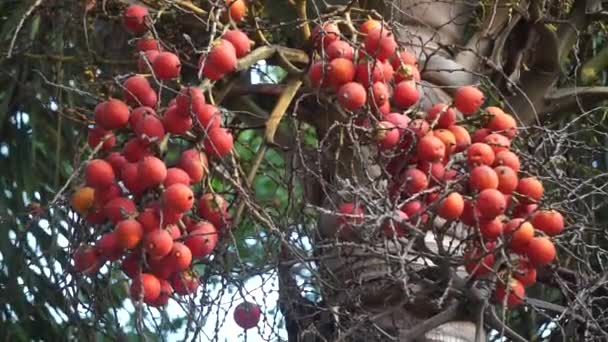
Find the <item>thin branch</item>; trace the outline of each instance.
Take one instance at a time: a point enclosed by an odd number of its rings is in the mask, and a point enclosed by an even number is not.
[[[15,32],[10,43],[9,48],[7,54],[7,58],[11,58],[13,49],[16,42],[17,37],[23,26],[25,22],[37,7],[41,5],[42,1],[43,0],[36,0],[30,7],[22,17],[19,22],[15,30]]]

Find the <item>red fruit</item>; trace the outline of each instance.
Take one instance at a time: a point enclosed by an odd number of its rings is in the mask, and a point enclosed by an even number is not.
[[[395,75],[395,82],[399,83],[404,81],[419,82],[421,79],[420,71],[416,66],[412,65],[404,65],[396,70]]]
[[[377,28],[383,27],[382,26],[381,22],[378,21],[373,19],[368,19],[360,25],[359,30],[359,32],[365,35],[366,34]]]
[[[110,163],[114,171],[115,175],[119,175],[122,168],[127,162],[126,158],[120,153],[118,152],[112,152],[104,159],[109,163]]]
[[[204,95],[200,87],[183,87],[178,94],[175,99],[176,108],[179,115],[189,117],[193,107],[194,108],[198,105],[202,105],[206,103]]]
[[[215,227],[221,230],[228,223],[230,217],[227,211],[227,203],[225,199],[220,195],[211,193],[205,193],[200,199],[198,203],[198,212],[201,217],[207,220],[212,223]]]
[[[175,273],[174,265],[172,263],[170,257],[170,253],[168,255],[162,258],[157,259],[153,259],[149,258],[146,260],[148,265],[148,272],[154,275],[160,279],[168,279],[171,275]]]
[[[159,143],[163,138],[165,134],[164,126],[161,120],[157,116],[151,115],[144,115],[140,121],[137,124],[134,130],[139,140],[145,145],[153,143]]]
[[[408,108],[417,103],[419,99],[420,95],[415,83],[408,81],[403,81],[398,83],[394,91],[393,98],[395,105],[401,108]]]
[[[99,259],[97,254],[94,248],[88,245],[84,245],[77,248],[73,254],[74,266],[74,270],[79,273],[82,273],[86,275],[91,275],[97,272],[102,264],[102,260]]]
[[[537,275],[537,271],[534,265],[527,260],[523,259],[520,259],[517,264],[517,269],[513,273],[514,278],[518,280],[526,287],[532,285],[536,282]]]
[[[144,73],[148,73],[152,72],[152,66],[155,59],[160,53],[160,50],[147,50],[147,51],[139,53],[137,64],[139,72]]]
[[[127,105],[122,101],[115,99],[111,99],[97,106],[95,112],[95,120],[96,124],[104,129],[109,130],[117,129],[126,126],[129,120],[130,111]]]
[[[504,304],[509,308],[512,308],[516,307],[522,303],[525,296],[525,289],[522,283],[513,278],[508,281],[508,286],[506,286],[502,283],[498,283],[495,293],[495,300],[497,303]]]
[[[500,218],[496,218],[489,220],[483,220],[479,225],[480,232],[484,240],[491,241],[495,240],[502,234],[504,225]]]
[[[377,58],[378,60],[383,61],[387,60],[390,56],[394,54],[397,46],[394,36],[390,31],[383,27],[379,27],[369,32],[366,37],[363,44],[365,50],[369,55]]]
[[[231,42],[222,38],[211,50],[208,55],[205,62],[206,66],[212,67],[217,73],[224,74],[231,72],[235,70],[237,65],[237,53],[235,48]]]
[[[102,235],[100,239],[96,241],[95,246],[95,250],[97,254],[107,260],[115,261],[119,259],[123,252],[123,248],[119,244],[117,235],[113,232],[109,232]]]
[[[524,253],[527,249],[528,245],[534,236],[534,228],[530,222],[525,221],[522,219],[515,218],[517,219],[513,219],[504,225],[504,233],[507,235],[511,235],[509,246],[514,252],[519,253]]]
[[[344,58],[337,58],[330,61],[327,70],[327,79],[329,84],[337,88],[344,84],[348,83],[353,81],[355,76],[355,67],[352,61],[348,59]]]
[[[370,99],[374,99],[373,100],[377,106],[381,106],[388,102],[390,96],[390,92],[388,87],[385,83],[381,82],[375,82],[372,87]]]
[[[444,143],[445,147],[445,156],[444,160],[447,160],[447,157],[455,150],[456,146],[456,139],[453,133],[450,131],[446,129],[438,129],[433,131],[433,136],[437,137],[439,139]]]
[[[515,120],[511,115],[503,113],[495,113],[485,126],[493,132],[501,134],[510,139],[512,139],[517,133],[517,124]]]
[[[87,224],[88,223],[89,223],[93,225],[101,224],[105,223],[106,219],[105,214],[104,216],[103,210],[99,209],[96,210],[88,213],[86,217]]]
[[[146,78],[140,75],[136,75],[128,78],[123,84],[123,96],[127,104],[134,106],[138,106],[155,107],[157,102],[157,97],[156,92],[151,88],[150,84]]]
[[[323,71],[324,63],[322,62],[316,62],[311,65],[311,66],[308,71],[308,77],[310,81],[312,86],[315,88],[323,86],[324,80],[324,76],[327,77],[327,74]]]
[[[417,148],[417,156],[420,160],[432,162],[436,162],[442,160],[446,153],[446,146],[438,137],[427,135],[421,139],[418,143]]]
[[[132,112],[129,118],[129,125],[131,129],[135,129],[139,123],[144,117],[149,115],[152,116],[157,116],[157,115],[156,111],[152,108],[143,106],[135,108]]]
[[[102,207],[108,202],[113,199],[121,196],[122,192],[121,187],[114,183],[104,188],[96,189],[94,192],[94,199],[96,207]]]
[[[383,120],[389,122],[393,124],[397,127],[400,134],[401,136],[406,130],[411,120],[405,115],[398,113],[388,113],[390,114],[383,115]]]
[[[111,164],[101,159],[94,159],[87,163],[85,170],[85,174],[86,184],[94,188],[104,188],[112,184],[115,180],[115,176],[114,171]]]
[[[529,177],[527,178],[522,178],[519,182],[516,191],[518,193],[521,195],[520,200],[526,203],[533,203],[539,201],[543,195],[544,189],[542,184],[539,180],[534,177]]]
[[[484,138],[483,142],[489,145],[493,150],[495,154],[500,152],[503,151],[508,151],[509,148],[511,143],[509,139],[504,136],[500,134],[495,133],[491,133],[493,134],[490,134]]]
[[[495,159],[495,154],[492,148],[488,145],[484,143],[473,143],[467,150],[467,161],[470,166],[483,165],[492,165]]]
[[[246,1],[242,0],[225,0],[226,7],[227,5],[228,7],[229,15],[230,19],[236,23],[239,23],[245,16],[247,12],[247,8]]]
[[[398,145],[400,138],[399,130],[397,129],[395,125],[390,122],[386,121],[382,121],[378,123],[377,130],[376,139],[378,143],[382,149],[390,149]]]
[[[464,209],[460,219],[463,223],[469,226],[477,226],[477,224],[480,220],[481,215],[473,200],[465,200],[464,205]]]
[[[459,152],[465,151],[471,144],[471,138],[468,131],[463,126],[453,125],[447,128],[454,135],[456,144],[454,151]]]
[[[140,261],[141,255],[137,252],[133,252],[128,255],[123,260],[121,264],[121,269],[128,277],[132,279],[136,277],[141,272]]]
[[[241,328],[245,329],[249,329],[255,327],[258,323],[260,319],[261,312],[260,307],[252,303],[246,302],[242,302],[234,309],[233,317],[235,321]]]
[[[183,216],[183,213],[174,211],[166,208],[161,208],[159,203],[157,202],[153,202],[154,204],[152,207],[156,209],[158,211],[158,215],[162,218],[162,226],[166,226],[174,224],[176,224],[180,221]],[[172,233],[174,232],[169,232]]]
[[[181,68],[181,63],[178,56],[170,52],[160,52],[156,57],[152,65],[155,77],[161,80],[168,80],[178,78],[180,74]]]
[[[504,166],[499,166],[494,169],[498,177],[498,184],[497,189],[505,194],[510,194],[517,188],[518,180],[517,174],[511,168]]]
[[[445,174],[445,166],[442,162],[438,162],[418,161],[417,168],[424,172],[426,175],[436,182],[440,182],[443,181]]]
[[[133,219],[128,219],[119,222],[116,226],[114,233],[116,236],[118,245],[124,249],[132,249],[136,247],[142,239],[144,231],[142,225],[137,221]]]
[[[232,44],[235,50],[237,58],[241,58],[247,55],[251,51],[251,47],[253,43],[245,33],[237,29],[229,30],[229,31],[225,32],[222,38]]]
[[[409,65],[416,66],[417,62],[416,61],[416,57],[412,54],[404,50],[401,50],[390,59],[392,66],[395,70],[397,70],[403,65]]]
[[[142,273],[134,278],[131,285],[130,290],[130,296],[134,301],[138,301],[142,300],[147,303],[151,303],[155,301],[159,296],[161,291],[161,287],[160,282],[158,278],[151,274],[146,273]]]
[[[440,202],[437,213],[441,217],[448,220],[454,220],[459,218],[462,214],[464,210],[464,201],[462,195],[456,192],[453,192],[450,194]]]
[[[169,254],[172,249],[173,244],[173,240],[171,236],[168,231],[162,229],[158,229],[147,233],[144,239],[144,247],[152,259],[159,259],[164,257]]]
[[[148,146],[139,139],[133,138],[126,142],[123,148],[122,152],[125,157],[128,161],[133,163],[139,161],[145,157],[152,155],[152,152],[150,151]]]
[[[413,168],[407,170],[401,175],[400,179],[403,184],[402,184],[401,188],[404,189],[407,194],[414,194],[420,192],[428,187],[429,183],[427,176],[420,170]]]
[[[188,132],[192,128],[193,122],[191,116],[183,116],[178,113],[177,107],[173,106],[168,108],[164,115],[163,120],[163,125],[165,130],[170,133],[175,134],[182,135]]]
[[[138,174],[138,163],[126,163],[121,171],[121,179],[124,186],[132,193],[137,196],[141,195],[144,191],[146,187],[144,183],[144,179],[141,179]]]
[[[166,166],[163,161],[157,158],[152,156],[148,156],[143,158],[138,164],[138,171],[137,169],[138,176],[143,184],[147,187],[154,187],[159,185],[163,183],[167,175],[167,170]]]
[[[179,242],[174,242],[172,248],[172,249],[168,257],[172,266],[175,271],[183,271],[190,267],[192,259],[192,254],[190,249],[184,244]]]
[[[212,254],[218,242],[218,233],[215,227],[211,223],[203,221],[195,225],[186,237],[184,243],[191,250],[193,258],[201,258]]]
[[[520,164],[519,157],[514,153],[510,151],[500,151],[495,155],[495,159],[493,165],[496,166],[505,166],[511,168],[515,173],[519,172],[520,168]]]
[[[153,50],[160,51],[162,48],[158,40],[151,38],[144,37],[137,40],[136,45],[136,50],[139,52],[144,52],[149,50]]]
[[[417,139],[421,139],[429,133],[430,129],[429,125],[425,120],[421,119],[416,119],[412,121],[411,121],[409,125],[409,130],[413,132],[415,135]]]
[[[350,203],[342,203],[338,208],[338,217],[336,221],[339,226],[339,235],[343,238],[349,238],[351,234],[353,229],[353,225],[360,225],[363,221],[363,216],[364,212],[362,208],[358,205],[354,203]]]
[[[205,153],[194,148],[192,149],[186,150],[182,153],[178,162],[177,167],[185,171],[191,178],[191,182],[195,183],[200,181],[204,178],[207,173],[209,167],[208,164],[208,159]]]
[[[550,236],[559,235],[564,229],[564,220],[562,215],[558,211],[552,210],[542,210],[535,212],[531,219],[531,222],[535,228],[540,230]]]
[[[391,238],[404,236],[407,229],[407,225],[401,222],[409,219],[407,214],[400,210],[395,210],[394,215],[391,219],[386,220],[382,227],[383,231],[387,237]]]
[[[535,237],[530,240],[527,249],[526,254],[531,263],[537,266],[541,266],[546,265],[550,263],[555,259],[556,255],[556,250],[554,245],[548,238],[542,237]]]
[[[137,215],[137,208],[132,200],[128,198],[122,197],[117,197],[107,202],[104,207],[103,210],[106,217],[115,224],[125,219],[129,219],[129,216],[133,216]]]
[[[199,283],[198,278],[194,272],[188,271],[183,271],[185,272],[175,273],[171,279],[171,284],[177,294],[182,295],[186,295],[196,293],[197,288],[199,287]]]
[[[191,209],[193,205],[194,201],[194,195],[190,187],[186,185],[182,184],[173,184],[167,188],[163,194],[163,202],[166,209],[173,211],[183,213]]]
[[[484,110],[491,116],[505,114],[503,110],[501,108],[494,106],[489,106]]]
[[[366,103],[367,97],[365,89],[360,83],[350,82],[343,85],[339,88],[337,96],[339,102],[344,109],[351,111],[353,111],[363,107]]]
[[[123,22],[127,29],[134,33],[141,33],[147,30],[146,22],[146,18],[149,14],[148,9],[143,6],[134,4],[127,7],[123,13]]]
[[[465,115],[469,115],[474,113],[478,110],[485,100],[483,93],[475,87],[471,86],[464,86],[459,88],[456,92],[454,96],[454,105],[459,111]]]
[[[181,238],[181,231],[177,224],[169,224],[166,228],[170,234],[173,240],[177,240]]]
[[[413,200],[406,203],[399,209],[404,212],[407,216],[411,218],[424,213],[425,211],[425,207],[423,203],[421,201],[417,200]]]
[[[492,133],[491,130],[490,130],[486,128],[480,128],[475,131],[472,136],[472,141],[475,143],[479,143],[484,142],[484,140],[488,135]]]
[[[385,62],[380,62],[380,63],[382,67],[383,78],[384,82],[390,82],[392,79],[393,81],[394,72],[395,72],[392,66],[389,61],[383,61]]]
[[[222,118],[221,113],[218,108],[212,105],[208,104],[196,104],[192,109],[193,113],[194,113],[198,123],[206,132],[212,129],[221,127],[221,122]]]
[[[326,51],[325,51],[329,59],[332,60],[338,58],[344,58],[349,60],[353,60],[354,56],[354,49],[349,43],[345,41],[337,40],[328,45]]]
[[[159,279],[160,285],[160,293],[156,300],[150,302],[147,304],[157,307],[161,307],[165,306],[168,302],[172,293],[173,293],[173,289],[171,285],[167,280],[163,279]]]
[[[523,203],[518,205],[514,208],[512,213],[513,217],[518,218],[526,218],[530,215],[535,212],[538,207],[538,205],[534,204],[529,204]]]
[[[436,122],[437,127],[446,129],[452,126],[456,123],[456,114],[448,105],[441,103],[435,105],[429,109],[427,114],[426,119],[431,125]]]
[[[206,139],[204,141],[204,147],[208,154],[213,156],[220,157],[224,157],[228,155],[232,152],[233,144],[233,136],[227,129],[223,128],[213,128],[208,131]]]
[[[89,129],[88,134],[88,144],[93,150],[103,141],[100,151],[105,151],[111,149],[116,143],[116,138],[113,132],[104,129],[100,127],[94,127]]]
[[[473,249],[475,250],[465,253],[464,258],[466,271],[474,277],[478,277],[488,273],[492,270],[495,261],[495,257],[493,253],[488,253],[480,249]]]
[[[359,62],[356,67],[355,80],[360,83],[366,88],[371,84],[378,82],[388,82],[389,80],[384,80],[384,68],[380,61],[374,61],[372,62]]]
[[[173,168],[167,169],[167,175],[163,184],[167,188],[174,184],[178,184],[189,185],[191,182],[190,176],[183,170],[174,166]]]
[[[316,26],[312,34],[312,39],[314,40],[315,44],[318,48],[321,47],[321,42],[323,46],[326,49],[331,43],[340,39],[340,31],[338,27],[335,23],[331,22],[327,22],[322,25]]]
[[[503,194],[497,190],[493,189],[483,189],[479,194],[477,198],[476,205],[482,217],[486,219],[492,219],[504,213],[506,209],[506,202]]]
[[[160,218],[156,209],[151,208],[147,208],[137,216],[137,220],[142,226],[144,232],[147,233],[151,232],[151,231],[160,229]]]
[[[201,55],[198,62],[199,70],[202,76],[211,80],[216,81],[222,79],[225,75],[224,73],[220,73],[216,67],[212,64],[207,62],[207,55]]]

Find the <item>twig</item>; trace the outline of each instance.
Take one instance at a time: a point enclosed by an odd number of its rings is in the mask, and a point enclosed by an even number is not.
[[[260,148],[257,153],[253,164],[247,176],[247,185],[250,186],[254,179],[265,155],[269,143],[274,143],[274,137],[276,133],[277,127],[298,90],[302,84],[302,80],[298,78],[291,78],[288,82],[284,91],[277,101],[266,123],[265,136],[265,143]],[[241,201],[237,208],[233,225],[238,226],[242,217],[245,205],[245,201]]]
[[[41,5],[42,1],[43,0],[36,0],[32,6],[30,6],[30,7],[22,17],[19,22],[15,30],[15,32],[10,43],[9,48],[7,54],[7,58],[11,58],[13,49],[16,42],[17,37],[22,28],[24,24],[27,19],[37,7]]]

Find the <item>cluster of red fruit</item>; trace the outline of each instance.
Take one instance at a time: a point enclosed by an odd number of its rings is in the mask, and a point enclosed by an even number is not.
[[[451,104],[438,103],[422,112],[415,112],[413,119],[402,113],[391,112],[392,108],[406,109],[415,105],[419,97],[416,82],[420,80],[415,57],[404,51],[399,51],[392,33],[376,21],[368,20],[358,30],[364,37],[358,56],[359,62],[354,65],[355,50],[351,44],[341,40],[338,27],[332,23],[326,23],[315,31],[323,59],[312,65],[308,75],[313,85],[332,89],[337,92],[337,99],[345,110],[356,111],[368,106],[378,114],[375,139],[380,150],[391,152],[392,158],[386,168],[393,178],[389,193],[401,206],[383,226],[383,232],[390,238],[402,236],[408,232],[407,223],[423,223],[436,216],[451,222],[458,221],[470,228],[472,238],[464,257],[465,268],[474,277],[491,274],[495,267],[498,274],[498,282],[495,294],[497,302],[513,307],[521,303],[524,297],[524,287],[536,283],[536,268],[551,263],[556,256],[556,249],[549,237],[560,234],[564,228],[564,219],[558,211],[537,208],[545,189],[536,177],[519,178],[520,159],[511,149],[512,140],[518,133],[515,119],[498,107],[481,108],[486,98],[477,87],[465,86],[456,90]],[[365,209],[356,202],[344,202],[338,209],[341,239],[354,238],[354,226],[363,223]],[[509,261],[501,260],[501,265],[494,265],[501,247],[511,256]],[[391,94],[392,83],[396,84]]]
[[[420,94],[416,84],[420,77],[415,58],[405,50],[398,51],[395,38],[391,31],[378,21],[369,19],[360,26],[358,34],[364,37],[363,42],[356,54],[354,45],[341,39],[339,27],[335,23],[329,22],[317,27],[312,34],[321,58],[312,65],[307,74],[313,86],[336,91],[338,101],[343,108],[350,111],[354,111],[362,108],[367,104],[373,109],[382,114],[389,114],[391,107],[390,102],[391,98],[396,107],[406,109],[413,105],[419,100]],[[391,95],[391,86],[394,82],[394,88]]]
[[[106,261],[120,261],[122,270],[131,280],[130,294],[134,301],[141,301],[153,306],[164,306],[172,294],[185,295],[195,293],[199,285],[198,277],[192,268],[194,260],[204,258],[212,254],[220,238],[231,223],[227,201],[219,194],[210,192],[202,193],[196,206],[193,187],[202,183],[209,171],[209,158],[221,158],[230,154],[233,147],[233,135],[222,126],[222,114],[218,108],[206,102],[203,92],[197,87],[183,87],[165,108],[161,108],[158,94],[144,75],[134,75],[123,82],[123,101],[111,98],[98,104],[94,112],[95,125],[89,130],[88,143],[92,149],[99,149],[99,154],[106,157],[92,160],[86,164],[84,174],[86,185],[75,192],[71,199],[72,207],[91,224],[104,228],[109,225],[112,229],[102,234],[92,245],[84,244],[77,248],[73,256],[75,271],[94,276]],[[136,48],[143,53],[140,66],[144,70],[150,65],[151,76],[157,80],[171,80],[180,77],[180,62],[177,55],[162,50],[158,41],[151,38],[140,38]],[[224,32],[221,41],[206,55],[207,63],[215,73],[220,70],[218,63],[229,59],[236,65],[237,58],[248,53],[251,45],[246,35],[237,29]],[[124,11],[124,24],[133,32],[140,33],[147,30],[148,11],[144,6],[132,5]],[[169,163],[165,149],[167,139],[183,139],[186,135],[197,140],[196,146],[182,151],[177,162]],[[239,312],[239,318],[249,327],[256,326],[261,311],[246,305]]]

